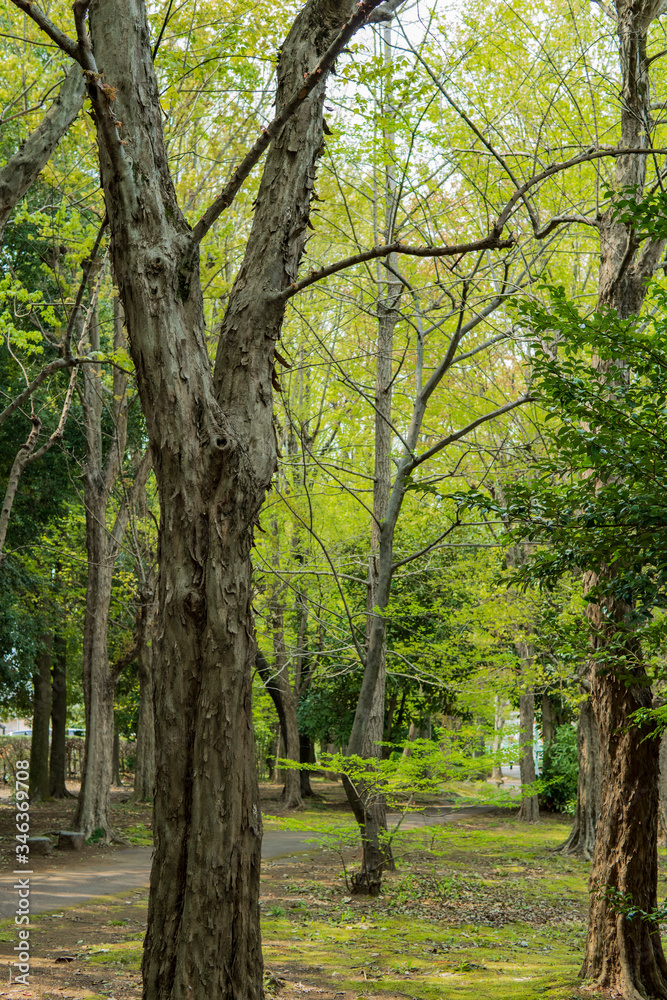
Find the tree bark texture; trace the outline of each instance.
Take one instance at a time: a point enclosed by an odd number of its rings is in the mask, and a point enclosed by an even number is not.
[[[29,777],[29,796],[32,801],[46,800],[49,796],[49,730],[52,701],[51,672],[52,634],[43,635],[43,648],[36,658],[33,676],[33,686],[34,692]]]
[[[67,644],[63,636],[57,633],[53,637],[52,683],[51,740],[49,767],[49,792],[51,797],[59,799],[71,797],[66,785],[66,738],[67,716],[67,689],[66,678]]]
[[[627,686],[628,675],[619,676],[618,672],[596,670],[593,675],[591,696],[599,732],[602,795],[590,883],[592,892],[587,942],[581,974],[596,981],[600,987],[619,993],[628,1000],[638,1000],[646,995],[653,997],[667,997],[667,968],[657,926],[638,917],[629,920],[619,911],[618,900],[609,898],[609,889],[628,898],[634,905],[647,912],[657,909],[658,740],[647,738],[649,728],[629,723],[631,713],[652,703],[649,688],[641,683],[641,672],[638,663],[632,673],[638,682],[636,686]],[[615,599],[612,607],[598,608],[595,623],[599,645],[631,609]],[[639,658],[640,651],[636,645],[626,651]]]
[[[591,700],[600,742],[601,802],[591,873],[592,892],[586,948],[581,975],[594,979],[600,987],[618,992],[627,1000],[637,1000],[645,995],[667,998],[667,971],[658,926],[620,915],[605,894],[605,886],[631,895],[635,906],[648,912],[657,905],[657,874],[658,745],[655,740],[643,740],[646,734],[640,727],[626,728],[631,711],[652,704],[639,646],[626,631],[633,607],[622,599],[611,596],[599,605],[589,605],[593,650],[598,654],[614,644],[603,665],[597,658],[592,661]],[[616,0],[617,26],[622,82],[620,145],[632,148],[649,147],[651,126],[649,64],[646,51],[648,27],[661,8],[650,0],[634,4],[629,0]],[[598,305],[614,309],[622,320],[640,312],[648,282],[663,253],[665,242],[647,240],[641,246],[633,230],[614,220],[610,209],[600,221],[601,251]],[[616,158],[615,188],[635,187],[639,199],[645,185],[647,157],[627,155]],[[612,365],[596,365],[603,378],[611,368],[614,381],[622,380],[623,359]],[[603,565],[595,573],[587,573],[586,590],[610,575]]]
[[[659,761],[659,818],[658,829],[660,846],[667,846],[667,734],[663,734],[660,740]]]
[[[50,158],[60,140],[77,116],[82,107],[85,94],[85,81],[80,65],[73,65],[61,86],[57,95],[41,122],[0,171],[0,248],[7,220],[13,209],[24,196]]]
[[[539,822],[539,803],[536,794],[522,794],[533,786],[536,780],[536,774],[533,748],[534,744],[534,694],[533,690],[528,690],[520,695],[520,741],[521,745],[520,768],[522,799],[517,818],[525,822]]]
[[[591,702],[588,698],[581,706],[578,724],[578,782],[576,811],[572,831],[560,850],[564,854],[580,855],[587,860],[592,859],[600,807],[601,787],[600,760],[600,745],[598,731]]]
[[[263,990],[258,904],[261,830],[251,711],[251,672],[255,660],[250,553],[257,516],[276,465],[271,390],[275,347],[286,306],[277,293],[295,280],[304,245],[317,158],[322,148],[322,112],[326,74],[275,139],[268,152],[245,256],[220,330],[214,372],[210,368],[198,271],[198,248],[177,203],[163,144],[160,102],[153,67],[145,9],[140,0],[121,0],[112,6],[93,0],[89,14],[96,65],[115,94],[113,115],[123,123],[121,144],[99,87],[89,86],[97,117],[102,181],[110,222],[114,268],[122,298],[160,496],[159,583],[156,690],[156,793],[154,805],[155,850],[143,968],[145,999],[259,1000]],[[297,88],[352,10],[352,3],[311,0],[298,16],[280,54],[276,103],[279,108]]]

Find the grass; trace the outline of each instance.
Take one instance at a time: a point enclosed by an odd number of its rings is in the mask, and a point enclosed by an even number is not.
[[[349,895],[343,876],[343,864],[352,871],[359,865],[358,847],[352,846],[355,823],[341,810],[326,811],[321,805],[294,816],[267,816],[264,827],[312,832],[337,849],[264,862],[262,876],[262,936],[269,988],[282,1000],[297,1000],[299,984],[340,994],[344,1000],[412,998],[416,1000],[583,1000],[578,973],[585,939],[589,864],[554,852],[567,836],[570,820],[546,816],[536,825],[518,824],[510,810],[475,816],[462,814],[440,825],[404,832],[396,842],[397,871],[386,875],[382,895],[375,899]],[[142,890],[94,901],[55,915],[33,918],[36,948],[45,956],[66,949],[77,958],[71,967],[53,966],[53,980],[39,996],[53,996],[58,977],[76,973],[86,993],[80,1000],[95,1000],[100,995],[137,999],[147,893]],[[2,955],[9,954],[15,939],[11,920],[0,925]],[[140,843],[151,834],[147,824],[137,823],[125,832]],[[665,853],[661,851],[660,899],[665,896],[664,878]]]

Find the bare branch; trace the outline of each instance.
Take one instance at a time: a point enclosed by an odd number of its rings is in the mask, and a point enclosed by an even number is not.
[[[585,225],[599,229],[599,224],[598,219],[577,214],[569,215],[555,216],[547,223],[542,227],[534,230],[534,235],[537,240],[542,239],[547,236],[560,225],[572,223]]]
[[[406,475],[449,445],[464,437],[478,426],[514,409],[519,406],[534,400],[536,398],[526,393],[525,395],[490,412],[477,418],[461,430],[454,432],[441,440],[421,455],[414,458],[406,465],[404,471]]]
[[[0,414],[0,426],[18,409],[49,376],[57,371],[79,364],[79,358],[59,358],[45,366],[39,373],[26,387]]]
[[[14,5],[28,15],[52,41],[75,61],[80,63],[80,53],[76,42],[59,29],[41,10],[32,0],[10,0]]]
[[[83,104],[85,92],[85,81],[78,65],[71,68],[51,106],[40,123],[23,144],[0,171],[0,243],[6,222],[13,209],[24,196],[52,154],[59,141],[77,116]]]
[[[306,75],[299,89],[283,107],[280,112],[265,129],[245,156],[226,185],[195,226],[193,232],[194,242],[200,242],[220,215],[230,206],[243,183],[259,160],[262,154],[318,84],[324,79],[339,55],[356,32],[367,21],[373,10],[380,5],[381,0],[363,0],[356,5],[356,11],[342,27],[339,33],[311,72]]]
[[[340,271],[366,261],[387,256],[393,253],[422,257],[444,257],[465,255],[469,253],[495,249],[509,249],[515,244],[513,235],[502,241],[496,232],[475,241],[447,246],[435,247],[431,246],[421,247],[410,247],[398,241],[388,244],[378,246],[351,256],[314,272],[297,282],[291,284],[283,291],[277,294],[275,298],[288,299],[304,288],[322,279]]]

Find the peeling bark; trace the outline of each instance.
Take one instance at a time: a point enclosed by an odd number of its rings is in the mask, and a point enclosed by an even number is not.
[[[326,73],[270,145],[259,189],[252,229],[219,334],[215,366],[211,374],[198,271],[198,248],[177,203],[163,144],[160,102],[152,63],[145,10],[140,0],[121,0],[112,6],[93,0],[89,18],[96,65],[116,94],[112,112],[122,123],[123,146],[117,142],[103,96],[93,83],[102,179],[112,237],[112,255],[129,331],[129,342],[153,453],[160,500],[158,631],[157,635],[155,848],[143,969],[145,999],[259,1000],[263,990],[258,904],[261,828],[252,731],[251,674],[256,652],[251,607],[251,549],[255,524],[277,462],[272,414],[273,362],[286,304],[277,293],[295,280],[305,241],[317,158],[322,148],[322,111]],[[297,18],[280,54],[276,102],[278,109],[292,96],[354,7],[349,1],[311,0]]]

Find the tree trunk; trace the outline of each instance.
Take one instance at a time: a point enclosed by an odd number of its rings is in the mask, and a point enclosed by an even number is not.
[[[521,745],[520,768],[522,799],[517,818],[525,822],[539,822],[539,804],[537,796],[529,791],[536,781],[536,774],[533,748],[534,738],[534,694],[531,689],[520,695],[520,741]]]
[[[381,545],[381,525],[387,518],[392,479],[391,453],[393,432],[392,427],[393,351],[395,329],[399,318],[398,311],[403,285],[395,272],[398,266],[396,254],[387,257],[387,271],[378,264],[377,279],[378,296],[377,303],[378,328],[374,409],[374,467],[373,512],[367,595],[366,661],[368,656],[375,619],[384,612],[387,603],[381,596],[379,560],[384,556]],[[346,792],[360,827],[362,850],[362,867],[352,880],[354,891],[378,895],[381,889],[382,872],[385,868],[394,869],[393,857],[387,838],[386,804],[384,796],[370,795],[368,789],[344,781]],[[379,760],[383,755],[386,677],[386,630],[383,628],[376,654],[377,662],[375,686],[370,710],[365,721],[361,757]],[[396,202],[396,184],[393,165],[389,157],[384,182],[385,242],[391,242],[394,229]],[[384,65],[387,71],[386,87],[390,88],[392,60],[391,23],[383,24]],[[384,131],[385,146],[391,151],[394,144],[393,125]],[[393,111],[385,96],[384,112],[390,117]]]
[[[142,634],[139,638],[137,655],[140,687],[140,701],[137,727],[135,773],[133,799],[138,802],[153,802],[155,786],[155,729],[153,648],[152,641],[153,629],[147,634]]]
[[[112,750],[112,775],[111,784],[116,787],[122,787],[122,782],[120,772],[120,735],[114,726]]]
[[[492,766],[492,780],[499,783],[503,781],[502,764],[498,759],[502,743],[502,733],[504,724],[503,709],[503,703],[499,696],[495,694],[494,699],[494,731],[493,750],[494,762]]]
[[[632,604],[611,595],[601,605],[588,605],[593,650],[606,655],[604,663],[592,660],[591,701],[600,742],[601,804],[591,871],[591,887],[608,887],[630,896],[638,910],[651,911],[657,903],[657,869],[658,745],[655,740],[644,740],[645,730],[629,724],[629,714],[636,708],[651,706],[651,698],[638,644],[632,637]],[[667,971],[658,925],[636,918],[627,921],[599,891],[591,895],[588,935],[582,973],[601,987],[621,994],[627,1000],[637,1000],[646,995],[667,998]],[[620,147],[647,148],[651,141],[651,100],[646,32],[661,8],[650,0],[616,0],[617,28],[622,82]],[[601,308],[612,308],[622,320],[640,313],[648,283],[662,255],[666,242],[646,240],[642,247],[634,232],[614,218],[611,208],[600,219],[601,252],[598,301]],[[628,154],[615,158],[615,188],[620,191],[631,187],[641,199],[646,179],[647,157]],[[623,358],[610,363],[594,362],[602,377],[623,383]],[[606,567],[586,575],[585,591],[611,577]]]
[[[635,662],[633,673],[638,686],[628,687],[625,678],[608,671],[594,671],[591,696],[599,733],[602,782],[602,798],[590,879],[592,891],[587,942],[581,975],[596,981],[600,987],[619,993],[627,1000],[639,1000],[645,996],[667,997],[667,963],[664,957],[657,925],[637,917],[628,920],[619,908],[620,899],[646,912],[657,909],[658,740],[646,738],[651,728],[630,723],[631,714],[641,708],[651,707],[651,697],[640,662],[639,646],[630,639],[626,647],[627,653]],[[598,607],[595,619],[600,645],[605,631],[609,633],[610,610],[608,606],[604,615]],[[622,609],[618,600],[614,600],[613,615],[630,612],[629,605]],[[610,899],[610,890],[617,895]]]
[[[114,369],[112,415],[113,427],[106,453],[103,444],[102,423],[103,399],[100,383],[100,365],[84,365],[83,409],[86,438],[86,457],[83,475],[88,572],[82,658],[82,671],[86,726],[85,747],[81,787],[73,826],[88,837],[94,830],[103,831],[105,843],[114,837],[109,814],[110,790],[113,773],[113,710],[117,676],[112,672],[109,661],[107,637],[114,568],[132,508],[143,491],[151,468],[152,458],[149,449],[137,464],[131,490],[126,490],[112,529],[107,529],[107,508],[126,455],[128,410],[127,377],[120,369]],[[117,297],[114,301],[114,349],[126,347],[122,308]],[[91,352],[101,349],[97,312],[93,309],[89,327]]]
[[[312,742],[309,736],[299,733],[300,747],[300,762],[309,764],[315,762]],[[311,786],[311,772],[303,769],[300,773],[300,791],[302,797],[313,797],[314,793]]]
[[[259,918],[261,823],[252,726],[251,681],[256,649],[252,621],[251,548],[259,511],[276,466],[272,405],[273,363],[285,309],[280,291],[295,281],[305,242],[317,158],[322,148],[325,75],[272,142],[265,161],[250,237],[220,331],[214,371],[211,375],[198,266],[198,244],[177,203],[162,137],[162,114],[150,47],[150,33],[142,0],[119,0],[113,6],[94,0],[89,13],[97,71],[104,73],[104,92],[92,81],[89,87],[97,124],[102,183],[111,226],[113,263],[128,324],[130,346],[152,450],[160,500],[158,633],[156,643],[156,794],[154,804],[155,848],[143,966],[144,1000],[259,1000],[263,992]],[[313,68],[353,7],[349,1],[311,0],[298,16],[279,54],[276,105],[279,109],[303,84],[304,73]],[[113,119],[104,95],[110,87],[114,95]]]
[[[278,664],[275,669],[271,668],[262,653],[258,651],[255,662],[266,689],[273,701],[279,718],[281,736],[278,747],[276,760],[280,758],[301,761],[300,739],[298,727],[296,698],[289,682],[286,659],[282,645],[282,625],[279,632],[274,610],[274,647]],[[276,763],[276,775],[284,776],[275,780],[284,780],[284,786],[281,798],[288,809],[303,809],[300,774],[304,772],[289,768],[279,768]]]
[[[595,842],[596,829],[599,815],[601,790],[600,759],[600,741],[591,702],[589,698],[581,705],[578,727],[578,782],[576,812],[573,828],[568,838],[559,850],[565,854],[580,855],[587,860],[592,859]]]
[[[664,733],[660,739],[659,762],[659,822],[658,826],[660,846],[667,846],[667,733]]]
[[[109,558],[106,522],[107,493],[94,470],[84,475],[84,487],[88,573],[84,627],[82,672],[86,730],[81,786],[74,821],[74,828],[83,832],[87,838],[95,831],[104,831],[104,841],[109,843],[113,834],[109,812],[112,775],[114,685],[112,681],[108,654],[107,639],[113,568]],[[94,379],[93,366],[89,366],[86,374]]]
[[[46,800],[49,796],[49,728],[52,703],[51,670],[52,635],[50,633],[42,637],[42,650],[36,658],[33,679],[34,694],[29,777],[29,795],[31,801]]]
[[[52,726],[49,771],[49,789],[51,797],[59,799],[71,797],[66,786],[66,748],[67,702],[66,667],[67,646],[65,638],[56,633],[53,642],[52,684],[52,712],[51,716]]]

